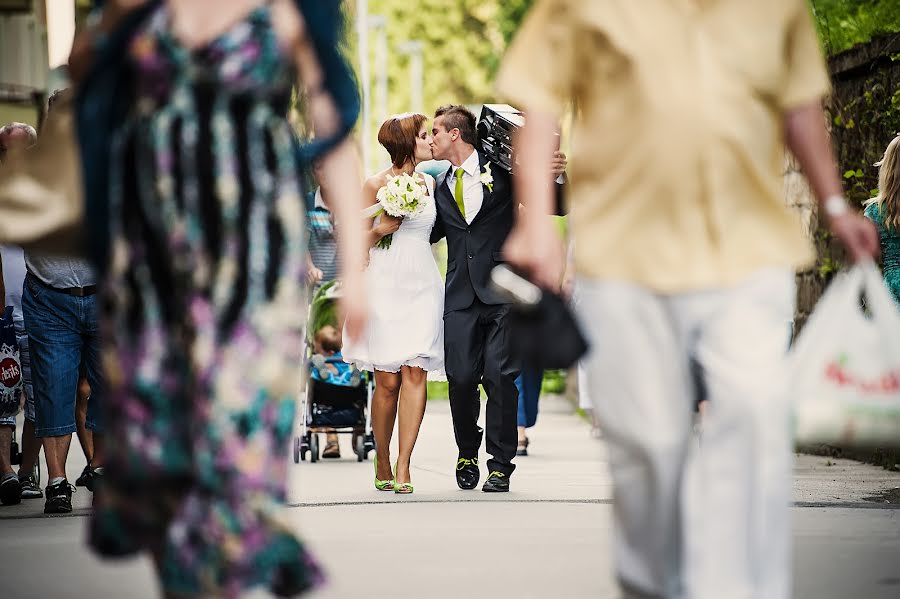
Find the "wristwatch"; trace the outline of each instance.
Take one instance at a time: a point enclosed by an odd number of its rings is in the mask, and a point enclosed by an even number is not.
[[[832,218],[841,216],[845,214],[849,211],[849,207],[845,198],[840,195],[831,195],[824,200],[822,207],[826,215]]]

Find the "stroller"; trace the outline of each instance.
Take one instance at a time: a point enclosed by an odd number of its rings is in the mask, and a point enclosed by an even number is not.
[[[315,334],[326,325],[337,326],[335,309],[336,299],[340,297],[340,285],[336,280],[323,285],[316,290],[310,303],[305,339],[306,343],[307,374],[300,395],[300,431],[294,442],[293,455],[295,464],[306,460],[307,452],[313,464],[320,459],[320,442],[319,435],[323,432],[354,435],[355,445],[353,449],[358,462],[362,462],[375,447],[371,424],[371,404],[374,385],[371,375],[344,363],[340,355],[327,357],[313,352]]]

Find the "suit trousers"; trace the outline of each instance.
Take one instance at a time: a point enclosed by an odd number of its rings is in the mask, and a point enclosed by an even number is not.
[[[492,457],[488,462],[488,471],[500,471],[507,476],[511,475],[516,466],[511,462],[515,456],[517,443],[517,413],[518,395],[515,380],[520,372],[510,357],[509,336],[509,306],[485,304],[476,298],[469,308],[447,312],[444,316],[445,369],[449,385],[449,396],[456,440],[460,457],[470,458],[477,457],[481,443],[483,430],[477,424],[480,413],[480,397],[478,385],[482,384],[488,396],[485,415],[486,433],[486,450]]]
[[[614,489],[614,550],[616,574],[627,596],[702,599],[787,599],[790,595],[790,499],[792,456],[786,361],[795,292],[793,273],[782,269],[764,269],[732,287],[663,296],[634,284],[586,279],[578,280],[578,316],[592,348],[585,361],[589,390],[607,442]],[[693,434],[692,414],[698,383],[703,385],[709,403],[699,440]]]

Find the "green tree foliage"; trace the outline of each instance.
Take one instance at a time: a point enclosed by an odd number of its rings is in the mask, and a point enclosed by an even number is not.
[[[811,3],[824,48],[829,55],[834,55],[862,43],[868,42],[874,37],[885,34],[900,33],[900,0],[812,0]]]
[[[411,94],[409,79],[409,58],[396,51],[397,46],[409,40],[417,40],[423,43],[424,71],[423,108],[427,114],[442,103],[481,103],[494,99],[492,81],[506,47],[533,0],[420,0],[413,4],[405,0],[369,0],[369,12],[386,16],[389,49],[388,80],[389,93],[388,108],[389,114],[410,110]],[[374,65],[374,47],[372,53],[373,78],[379,67]]]

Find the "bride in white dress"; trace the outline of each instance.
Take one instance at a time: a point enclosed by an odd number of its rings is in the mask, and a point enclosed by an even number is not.
[[[376,443],[375,486],[378,490],[411,493],[410,460],[425,411],[427,374],[443,371],[443,311],[444,285],[432,254],[429,237],[436,218],[433,176],[413,171],[418,163],[432,159],[430,131],[425,127],[427,116],[409,113],[390,118],[380,128],[378,139],[391,156],[392,166],[369,178],[363,188],[366,208],[376,203],[376,194],[389,177],[406,173],[416,176],[428,190],[424,211],[416,216],[397,219],[383,213],[375,220],[369,238],[369,261],[366,278],[370,314],[365,332],[357,342],[346,341],[343,350],[344,360],[357,365],[360,369],[375,372],[375,390],[372,402],[372,425]],[[395,473],[391,470],[390,447],[395,418],[398,422],[399,452]],[[376,242],[392,233],[392,243],[386,250],[375,246]]]

